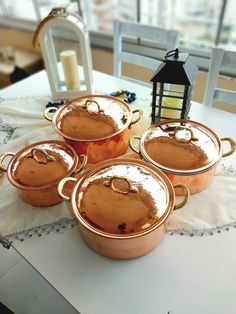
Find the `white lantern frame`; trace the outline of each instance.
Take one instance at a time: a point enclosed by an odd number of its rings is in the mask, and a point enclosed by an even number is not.
[[[92,94],[92,63],[90,46],[89,41],[89,34],[86,26],[82,18],[76,14],[68,13],[65,8],[54,8],[49,14],[49,16],[43,20],[39,26],[38,36],[48,78],[51,90],[52,99],[70,99],[85,95]],[[54,44],[53,42],[52,29],[57,27],[64,28],[72,31],[78,36],[81,54],[81,59],[84,75],[84,81],[81,81],[81,85],[79,89],[68,90],[63,90],[64,84],[62,86],[58,69],[58,62]]]

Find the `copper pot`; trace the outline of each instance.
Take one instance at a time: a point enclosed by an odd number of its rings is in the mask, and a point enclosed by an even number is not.
[[[189,194],[186,186],[182,185],[176,185],[173,187],[169,179],[159,169],[140,160],[122,158],[108,160],[92,166],[85,171],[78,180],[72,177],[62,179],[58,186],[58,191],[62,198],[70,202],[70,207],[78,220],[81,233],[86,243],[95,251],[105,256],[120,259],[129,259],[144,255],[154,248],[161,240],[165,233],[165,223],[172,211],[185,205]],[[71,197],[64,195],[63,191],[64,185],[69,181],[76,181]],[[184,192],[184,198],[179,204],[175,205],[175,197],[174,188],[182,189]]]
[[[198,122],[190,120],[165,120],[145,131],[141,138],[131,136],[129,144],[132,150],[141,155],[143,159],[160,169],[168,176],[172,183],[179,182],[187,185],[191,194],[198,193],[207,187],[211,182],[215,172],[216,166],[222,157],[230,156],[235,150],[236,145],[234,140],[228,137],[220,138],[208,127]],[[230,151],[222,153],[222,141],[228,141],[230,145]],[[140,141],[138,150],[135,146],[134,140]]]
[[[51,121],[56,132],[67,142],[72,145],[78,154],[83,154],[87,155],[89,163],[96,163],[106,159],[121,156],[128,150],[128,141],[131,134],[130,126],[139,121],[142,115],[142,110],[136,109],[132,111],[129,105],[121,99],[109,96],[99,95],[91,95],[77,98],[70,101],[60,108],[59,109],[51,107],[47,108],[44,112],[44,116],[47,120]],[[56,112],[55,113],[52,119],[48,113],[53,111]],[[138,113],[137,117],[133,119],[134,113]]]
[[[8,179],[11,184],[16,187],[22,199],[29,204],[36,206],[50,206],[62,202],[62,199],[58,196],[57,189],[58,182],[63,178],[68,176],[74,175],[82,170],[86,163],[86,157],[84,157],[82,162],[79,166],[79,157],[72,147],[68,143],[57,141],[42,141],[30,145],[21,150],[17,153],[7,152],[0,156],[0,168],[3,172],[7,172]],[[13,157],[6,167],[3,163],[4,159],[9,156],[13,156]],[[69,193],[71,186],[68,185],[63,193]]]

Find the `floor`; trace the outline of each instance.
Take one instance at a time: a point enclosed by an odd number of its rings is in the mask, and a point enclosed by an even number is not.
[[[44,279],[12,248],[8,250],[4,248],[0,245],[0,302],[9,308],[13,313],[18,314],[78,314],[78,312],[67,303]],[[1,307],[0,312],[1,314]]]

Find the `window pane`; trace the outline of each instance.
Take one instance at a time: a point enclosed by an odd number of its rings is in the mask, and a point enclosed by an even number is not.
[[[86,0],[82,0],[81,5],[84,17],[84,19],[87,24],[89,29],[95,31],[99,31],[107,33],[112,33],[112,24],[114,19],[117,19],[125,21],[129,21],[133,22],[137,20],[136,13],[137,8],[136,7],[136,0],[89,0],[91,1]]]
[[[151,0],[147,1],[141,0],[141,22],[148,24],[156,25],[161,27],[174,29],[180,31],[182,41],[184,45],[192,47],[205,47],[214,44],[220,11],[221,10],[222,0]]]
[[[71,5],[72,7],[73,5],[73,11],[76,12],[77,12],[77,5],[75,1],[73,4],[71,0],[38,0],[39,9],[40,11],[40,15],[42,19],[48,15],[52,8],[59,7],[67,7],[69,11]]]
[[[236,29],[235,18],[236,8],[236,4],[235,0],[228,0],[226,8],[224,20],[221,33],[220,40],[220,44],[227,45],[228,47],[228,49],[235,49],[236,47]]]
[[[4,0],[4,2],[5,12],[8,17],[12,17],[22,19],[35,21],[37,18],[33,3],[33,0],[24,0],[24,4],[23,1],[15,0]]]

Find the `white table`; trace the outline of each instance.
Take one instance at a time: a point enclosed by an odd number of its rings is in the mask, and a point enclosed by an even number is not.
[[[83,314],[175,314],[236,314],[236,252],[235,248],[236,228],[232,228],[228,231],[213,236],[191,237],[175,235],[171,236],[167,235],[158,247],[146,256],[137,259],[125,261],[114,260],[100,256],[84,244],[77,226],[60,234],[52,233],[39,238],[34,237],[23,242],[14,242],[14,247],[54,288],[76,309]],[[236,133],[235,123],[236,115],[213,109],[207,108],[197,103],[193,103],[190,113],[192,119],[202,122],[212,128],[221,136],[226,135],[235,137]],[[94,72],[95,89],[109,93],[121,89],[125,89],[137,93],[137,97],[143,100],[146,114],[150,114],[151,89],[130,83],[98,72]],[[46,72],[41,72],[0,92],[0,97],[9,97],[39,95],[50,95]]]

